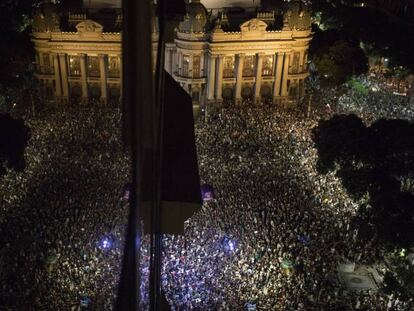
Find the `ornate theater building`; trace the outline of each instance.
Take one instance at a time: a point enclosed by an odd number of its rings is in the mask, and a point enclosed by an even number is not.
[[[310,14],[300,1],[290,1],[276,7],[261,7],[259,1],[248,0],[244,1],[187,0],[186,13],[183,19],[175,28],[170,41],[166,44],[165,57],[165,68],[174,78],[191,96],[195,105],[231,101],[241,103],[247,100],[283,104],[294,101],[303,96],[305,91],[304,82],[308,75],[307,61],[309,45],[312,38]],[[95,101],[105,104],[118,104],[121,96],[122,70],[121,61],[121,38],[122,18],[119,1],[84,0],[81,10],[74,12],[68,9],[60,10],[52,3],[48,2],[41,7],[34,18],[32,39],[36,52],[37,76],[40,82],[41,92],[45,99],[61,102],[82,102]],[[156,26],[153,30],[154,45],[154,58],[157,38]],[[222,3],[228,7],[215,7],[217,3]]]

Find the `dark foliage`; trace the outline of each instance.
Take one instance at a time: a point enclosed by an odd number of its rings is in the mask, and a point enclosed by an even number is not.
[[[318,126],[313,132],[315,144],[319,154],[318,171],[325,172],[336,169],[337,176],[341,178],[344,186],[355,199],[363,198],[365,194],[369,194],[369,200],[360,209],[359,214],[355,219],[354,225],[360,229],[359,231],[362,238],[369,239],[376,236],[383,245],[392,248],[396,246],[403,247],[414,246],[414,194],[401,190],[401,180],[414,174],[414,124],[401,120],[380,120],[368,127],[363,124],[361,119],[354,115],[338,115],[329,120],[321,121]]]
[[[331,30],[323,32],[317,32],[312,42],[310,51],[321,79],[321,82],[336,85],[343,83],[353,75],[356,75],[366,73],[368,69],[368,60],[363,51],[360,47],[358,42],[343,34],[337,31]]]
[[[405,16],[399,16],[389,12],[387,7],[369,5],[365,7],[354,6],[361,1],[347,0],[333,0],[329,1],[323,0],[319,1],[312,1],[312,7],[314,15],[318,17],[326,29],[333,29],[339,33],[358,42],[363,42],[366,48],[366,53],[370,55],[378,55],[389,58],[391,66],[401,65],[414,70],[414,59],[411,52],[414,47],[414,22],[410,19],[406,19]],[[399,1],[387,1],[391,5]],[[315,29],[318,37],[319,29]],[[375,1],[367,1],[372,3]]]
[[[31,22],[31,18],[41,0],[2,0],[0,3],[0,44],[2,47],[0,54],[0,84],[12,86],[22,84],[21,77],[34,58],[34,53],[33,46],[30,40]]]
[[[18,120],[14,119],[8,114],[0,114],[0,175],[4,175],[6,167],[14,169],[19,171],[23,170],[25,166],[24,151],[30,136],[30,129],[25,125],[23,120],[19,119]]]
[[[384,283],[385,285],[384,290],[388,295],[397,293],[405,299],[409,299],[414,296],[414,266],[409,263],[404,257],[399,256],[396,254],[390,258],[390,263],[394,270],[386,273],[384,277]]]

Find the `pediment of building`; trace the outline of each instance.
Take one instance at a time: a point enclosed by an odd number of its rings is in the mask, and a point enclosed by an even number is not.
[[[102,33],[103,31],[103,26],[100,24],[94,21],[90,20],[84,20],[76,25],[76,28],[79,33]]]
[[[264,32],[268,26],[265,22],[259,19],[255,18],[254,18],[247,21],[240,25],[241,32]]]

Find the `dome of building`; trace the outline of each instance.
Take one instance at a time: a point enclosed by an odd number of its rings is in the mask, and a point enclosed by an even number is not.
[[[186,14],[184,17],[184,21],[180,22],[178,29],[180,32],[193,33],[201,33],[205,31],[206,25],[208,20],[208,16],[206,8],[200,2],[200,0],[192,0],[191,2],[186,4]]]
[[[309,10],[307,6],[303,4],[300,0],[296,0],[288,3],[284,13],[284,28],[294,29],[299,30],[309,30],[311,27],[311,18]]]

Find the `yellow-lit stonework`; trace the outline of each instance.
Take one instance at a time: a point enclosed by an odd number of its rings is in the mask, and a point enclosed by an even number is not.
[[[239,104],[246,100],[279,104],[298,99],[304,95],[304,82],[308,75],[307,61],[309,45],[312,36],[309,12],[297,1],[290,2],[281,11],[270,10],[264,11],[257,9],[253,12],[239,11],[232,9],[209,11],[197,0],[193,0],[185,5],[187,13],[175,30],[174,41],[166,43],[165,56],[165,68],[174,78],[191,96],[195,105],[233,101]],[[108,17],[101,22],[93,19],[97,14],[61,12],[59,15],[54,5],[47,2],[37,13],[34,20],[32,38],[36,53],[36,67],[42,96],[46,99],[66,103],[85,103],[89,101],[118,104],[122,94],[121,38],[122,18],[120,11],[113,10],[110,18],[112,31],[108,32],[104,24],[108,22]],[[157,34],[154,26],[153,54],[155,58]]]

